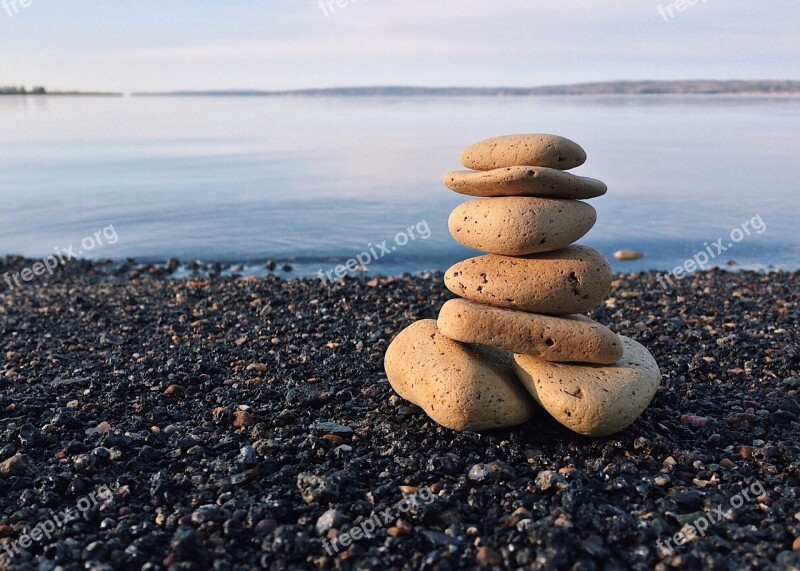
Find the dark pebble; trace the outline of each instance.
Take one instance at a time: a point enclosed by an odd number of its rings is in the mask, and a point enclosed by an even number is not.
[[[346,437],[353,435],[353,428],[332,422],[319,422],[314,425],[315,429],[324,433],[329,434]]]

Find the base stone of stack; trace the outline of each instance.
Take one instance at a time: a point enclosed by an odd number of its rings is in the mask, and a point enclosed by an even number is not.
[[[610,291],[611,279],[611,268],[603,256],[594,249],[584,246],[571,246],[558,251],[519,257],[502,256],[491,254],[471,258],[457,263],[447,270],[444,277],[446,287],[456,295],[479,303],[537,313],[557,315],[583,313],[600,304]]]
[[[644,346],[629,338],[621,336],[624,352],[619,362],[613,366],[554,363],[526,355],[515,355],[515,369],[519,378],[533,396],[555,419],[568,428],[580,434],[597,437],[610,435],[625,429],[639,417],[651,401],[657,390],[661,376],[657,363]]]
[[[537,407],[532,398],[521,384],[514,373],[512,354],[488,347],[466,345],[450,339],[439,332],[435,321],[429,319],[416,322],[402,331],[392,342],[386,352],[384,364],[390,384],[400,396],[422,408],[434,421],[450,429],[462,431],[476,431],[511,426],[527,422],[533,415]]]
[[[576,143],[563,137],[547,134],[521,134],[495,137],[471,145],[461,153],[460,158],[462,165],[469,169],[479,170],[483,171],[515,166],[538,166],[566,170],[582,165],[586,160],[586,152]]]
[[[601,196],[607,192],[606,184],[598,180],[551,168],[541,167],[512,166],[488,171],[451,171],[444,176],[444,183],[449,189],[464,195],[484,197],[515,196],[530,196],[567,199],[589,199]]]
[[[609,329],[587,317],[579,315],[556,317],[517,311],[489,306],[462,299],[454,299],[445,303],[441,309],[437,322],[439,330],[446,336],[458,341],[485,345],[521,354],[531,355],[548,361],[611,364],[616,363],[623,354],[622,340]]]
[[[582,201],[527,197],[497,197],[477,199],[463,203],[453,210],[448,221],[448,228],[454,239],[466,247],[484,252],[513,256],[560,250],[579,240],[593,227],[597,217],[595,209],[590,205]]]

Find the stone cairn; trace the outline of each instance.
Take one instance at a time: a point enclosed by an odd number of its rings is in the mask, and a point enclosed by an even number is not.
[[[580,314],[600,304],[611,290],[611,268],[603,256],[591,247],[571,245],[587,233],[596,221],[596,209],[581,200],[599,197],[608,190],[603,182],[565,172],[586,162],[586,154],[579,144],[555,135],[511,135],[489,139],[470,146],[460,156],[463,165],[472,170],[449,172],[443,180],[450,190],[477,198],[457,206],[450,216],[448,226],[453,238],[464,246],[487,254],[458,262],[445,273],[445,286],[459,298],[444,303],[437,320],[417,321],[397,335],[386,351],[385,367],[390,384],[400,396],[422,408],[436,422],[453,430],[476,431],[525,423],[544,409],[563,425],[580,434],[602,437],[624,429],[636,420],[652,400],[660,382],[660,372],[654,359],[642,345]]]

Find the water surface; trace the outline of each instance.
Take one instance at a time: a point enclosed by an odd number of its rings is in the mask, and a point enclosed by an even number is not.
[[[425,221],[430,237],[412,240],[371,264],[370,272],[387,274],[446,269],[451,263],[474,253],[455,244],[445,227],[449,211],[466,198],[445,189],[440,181],[446,170],[459,169],[458,153],[471,142],[494,135],[521,132],[554,132],[576,140],[587,150],[589,161],[574,172],[606,181],[609,193],[591,202],[599,212],[597,226],[581,241],[611,255],[619,248],[644,251],[644,260],[614,266],[619,270],[671,269],[722,237],[727,248],[730,232],[758,215],[767,229],[746,236],[712,261],[722,265],[734,259],[738,267],[797,269],[800,265],[798,186],[800,179],[800,98],[626,96],[618,97],[342,97],[320,98],[220,97],[124,98],[0,97],[0,253],[39,257],[74,244],[112,224],[119,239],[84,253],[85,257],[194,260],[260,264],[264,259],[289,260],[303,274],[327,270],[381,242],[393,245],[397,233]]]

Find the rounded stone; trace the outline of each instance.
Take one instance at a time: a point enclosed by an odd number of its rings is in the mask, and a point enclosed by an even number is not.
[[[600,252],[585,246],[571,246],[558,251],[519,257],[502,256],[491,254],[470,258],[457,263],[447,270],[444,277],[446,287],[456,295],[479,303],[537,313],[561,315],[565,314],[584,313],[599,304],[609,294],[611,281],[611,268]]]
[[[415,323],[403,330],[391,343],[387,350],[384,361],[385,368],[390,384],[401,397],[419,406],[437,423],[451,429],[461,431],[475,431],[517,425],[525,422],[532,417],[536,409],[533,399],[521,385],[513,370],[513,354],[488,347],[470,346],[450,339],[439,332],[433,319],[427,319]]]
[[[531,196],[547,198],[578,199],[590,199],[604,195],[607,191],[606,184],[598,180],[551,168],[543,167],[512,166],[488,171],[478,171],[464,170],[448,172],[444,177],[444,184],[450,189],[463,195],[486,197],[509,196]]]
[[[580,434],[597,437],[610,435],[625,429],[637,419],[650,403],[658,388],[661,376],[657,363],[645,347],[628,337],[620,336],[623,344],[623,355],[619,362],[614,366],[601,365],[553,363],[527,355],[515,355],[515,369],[520,379],[539,404],[564,426]]]
[[[477,199],[461,204],[452,211],[448,223],[449,230],[454,239],[468,248],[495,254],[516,256],[558,250],[570,245],[585,235],[596,222],[596,210],[590,205],[582,201],[524,197],[497,197]]]
[[[617,250],[614,254],[614,259],[621,261],[635,261],[641,259],[645,257],[644,253],[636,251],[630,250]]]
[[[441,309],[437,321],[438,329],[447,337],[461,342],[485,345],[516,353],[534,356],[548,361],[611,364],[616,363],[622,355],[622,343],[619,337],[609,329],[585,316],[575,315],[556,317],[494,307],[462,299],[454,299],[446,302]]]
[[[460,158],[462,165],[469,169],[485,171],[514,166],[538,166],[566,170],[579,166],[586,161],[586,153],[577,143],[560,136],[548,134],[517,134],[496,137],[481,141],[470,146],[461,153]]]

